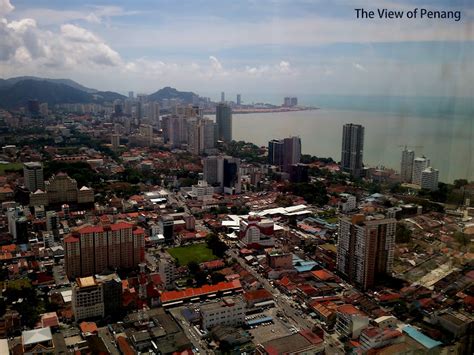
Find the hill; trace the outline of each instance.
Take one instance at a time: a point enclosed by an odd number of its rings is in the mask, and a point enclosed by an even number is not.
[[[149,101],[160,101],[164,99],[178,99],[186,103],[193,103],[193,98],[198,97],[198,95],[192,92],[187,92],[179,91],[174,88],[170,87],[165,87],[148,96]]]
[[[27,105],[28,100],[36,99],[40,102],[47,102],[49,106],[61,103],[101,103],[105,101],[112,101],[116,99],[122,99],[126,96],[111,92],[100,92],[90,93],[73,87],[64,83],[58,82],[53,82],[49,80],[23,79],[6,86],[4,82],[0,82],[0,106],[6,108],[16,108]]]
[[[0,79],[0,87],[11,86],[19,82],[26,80],[30,80],[45,81],[54,83],[59,84],[64,84],[79,90],[84,91],[90,93],[94,93],[98,92],[98,90],[86,87],[70,79],[57,79],[43,78],[32,76],[21,76],[19,77],[15,77],[7,79]]]

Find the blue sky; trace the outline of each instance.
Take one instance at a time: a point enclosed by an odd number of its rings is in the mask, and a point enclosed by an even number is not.
[[[443,1],[342,0],[328,1],[317,0],[189,1],[112,1],[0,0],[0,34],[4,39],[0,45],[0,71],[3,77],[30,75],[71,78],[87,86],[123,92],[130,90],[147,93],[167,85],[217,97],[220,91],[261,94],[312,94],[440,96],[471,96],[474,79],[474,5],[471,0]],[[416,8],[435,10],[461,10],[462,21],[443,19],[366,20],[356,19],[354,8],[363,8],[370,10],[381,8],[407,11]]]

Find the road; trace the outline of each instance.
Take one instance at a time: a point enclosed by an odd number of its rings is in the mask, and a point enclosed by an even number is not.
[[[107,327],[103,327],[98,329],[98,333],[100,338],[101,338],[110,354],[113,355],[120,355],[120,353],[115,345],[116,344],[115,340],[113,336],[110,332]]]
[[[195,348],[198,349],[199,353],[203,355],[210,353],[207,347],[205,342],[198,333],[192,325],[190,325],[188,321],[183,318],[181,311],[184,307],[176,307],[178,308],[173,308],[169,310],[169,311],[180,326],[184,332],[186,336],[192,343]]]
[[[298,329],[305,328],[311,330],[316,322],[306,316],[305,314],[299,315],[293,304],[294,302],[287,298],[287,296],[282,294],[279,290],[272,286],[269,281],[259,274],[241,258],[235,250],[228,250],[228,254],[232,257],[236,259],[238,263],[258,280],[264,289],[265,289],[273,295],[276,301],[277,305],[283,312],[288,320],[290,320],[291,324]],[[324,331],[324,337],[326,350],[326,354],[336,355],[345,353],[340,347],[340,343],[330,334]]]

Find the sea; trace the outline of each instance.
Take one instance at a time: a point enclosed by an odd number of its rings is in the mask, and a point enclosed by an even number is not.
[[[293,135],[300,136],[302,143],[302,152],[320,157],[332,157],[336,162],[340,160],[342,137],[342,128],[345,123],[362,124],[365,128],[364,165],[400,169],[401,153],[405,146],[414,151],[416,156],[425,156],[430,159],[432,166],[440,171],[440,180],[446,182],[462,178],[474,181],[474,104],[472,98],[401,97],[385,96],[374,97],[352,96],[306,96],[298,99],[300,104],[308,106],[316,106],[320,109],[293,112],[246,114],[233,114],[233,139],[251,142],[261,146],[266,146],[269,140],[287,137]]]

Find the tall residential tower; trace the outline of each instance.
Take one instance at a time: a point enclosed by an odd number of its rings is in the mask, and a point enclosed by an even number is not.
[[[341,157],[341,166],[342,170],[347,172],[356,177],[361,177],[363,168],[363,159],[364,137],[364,128],[362,125],[349,123],[343,126],[342,148]]]
[[[392,272],[394,255],[396,224],[396,219],[387,217],[383,215],[366,216],[364,215],[354,215],[350,217],[344,217],[340,219],[339,228],[339,235],[337,251],[337,270],[344,275],[349,281],[364,290],[371,288],[376,284],[376,279]]]
[[[413,168],[415,153],[414,151],[410,150],[408,150],[405,146],[405,148],[402,152],[401,166],[400,175],[402,182],[412,183]]]
[[[232,111],[230,106],[225,103],[219,103],[216,108],[216,120],[218,136],[217,138],[225,142],[229,142],[232,141]]]
[[[44,184],[43,167],[40,162],[26,162],[23,166],[24,179],[24,183],[27,189],[31,192],[35,192],[39,189],[44,189]]]

